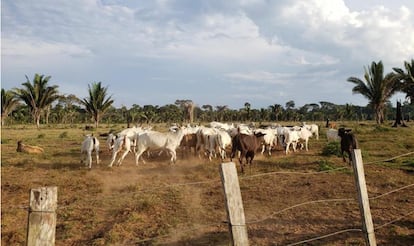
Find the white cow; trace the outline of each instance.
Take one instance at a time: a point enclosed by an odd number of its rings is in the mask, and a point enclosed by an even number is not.
[[[283,131],[284,137],[284,142],[286,146],[285,149],[285,154],[287,155],[289,152],[290,145],[292,145],[294,153],[296,150],[297,144],[299,140],[299,136],[298,131],[293,128],[289,128],[291,129],[285,130]]]
[[[186,133],[185,128],[181,128],[174,132],[168,132],[164,133],[155,131],[151,131],[145,132],[141,134],[137,134],[137,150],[135,154],[136,165],[138,165],[139,159],[141,157],[142,153],[148,150],[164,149],[168,151],[171,156],[170,162],[175,164],[176,160],[176,150],[180,144],[183,137]],[[146,162],[143,160],[144,164]]]
[[[308,151],[308,143],[309,139],[312,135],[312,133],[307,129],[308,128],[295,126],[296,127],[293,127],[288,130],[284,131],[284,135],[286,147],[285,153],[288,154],[290,145],[292,145],[294,153],[296,151],[297,145],[299,142],[299,140],[304,140],[305,142],[305,150]]]
[[[210,160],[215,153],[214,149],[215,145],[215,140],[212,136],[216,135],[218,130],[215,128],[200,126],[196,133],[197,138],[196,151],[201,158],[200,153],[204,153],[205,156],[206,154]]]
[[[306,122],[303,122],[303,127],[307,128],[312,134],[316,136],[316,140],[319,140],[319,129],[318,125],[314,124],[306,124]]]
[[[92,152],[95,151],[96,159],[96,163],[99,164],[99,144],[100,146],[99,140],[95,137],[91,135],[87,135],[82,143],[81,148],[81,154],[83,155],[81,161],[82,162],[84,162],[84,157],[86,160],[85,165],[89,168],[91,168],[92,164]]]
[[[267,149],[269,156],[271,155],[271,151],[274,146],[277,145],[277,129],[269,128],[262,129],[260,128],[258,129],[256,129],[255,132],[260,132],[266,135],[263,136],[264,143],[263,141],[262,146],[261,154],[263,155],[266,150]]]
[[[117,164],[119,167],[122,163],[122,162],[128,153],[131,152],[131,142],[130,138],[126,135],[121,135],[123,136],[119,136],[115,139],[114,144],[112,150],[112,155],[110,163],[110,164],[107,166],[112,167],[114,162],[115,162],[117,154],[123,150],[124,150],[122,155],[121,156],[118,160]]]
[[[227,131],[223,130],[218,130],[216,136],[216,143],[219,150],[220,156],[223,161],[226,157],[226,149],[232,146],[232,139],[230,135]]]

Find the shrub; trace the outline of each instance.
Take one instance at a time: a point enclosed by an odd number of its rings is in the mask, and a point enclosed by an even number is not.
[[[334,142],[329,142],[322,150],[322,155],[324,156],[328,156],[332,155],[341,156],[340,147],[340,143],[336,141]]]
[[[36,137],[39,139],[43,139],[45,136],[45,134],[41,133],[43,134],[40,134]]]
[[[68,136],[68,135],[67,131],[63,132],[59,135],[59,138],[63,139],[61,138],[67,138]]]

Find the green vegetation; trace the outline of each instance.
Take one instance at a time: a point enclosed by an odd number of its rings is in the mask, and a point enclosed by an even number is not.
[[[412,100],[403,102],[402,117],[408,119],[414,115],[414,87],[413,76],[414,59],[410,62],[404,62],[404,69],[398,68],[393,68],[394,72],[384,75],[384,68],[381,61],[372,63],[365,71],[364,80],[354,77],[349,77],[348,81],[356,84],[352,91],[366,97],[369,101],[368,106],[357,106],[349,104],[339,105],[327,101],[311,102],[297,108],[293,99],[285,103],[285,107],[279,104],[273,104],[265,108],[254,108],[254,104],[246,101],[241,109],[231,109],[226,105],[212,105],[208,104],[199,106],[191,100],[176,99],[175,103],[162,106],[154,105],[141,105],[134,104],[129,108],[124,106],[117,108],[111,106],[114,102],[108,94],[108,87],[104,87],[100,81],[88,85],[88,98],[80,99],[75,95],[59,95],[56,86],[47,86],[51,77],[35,74],[32,85],[28,77],[26,82],[22,84],[23,88],[16,88],[11,91],[2,90],[2,125],[25,124],[35,122],[38,127],[41,123],[46,124],[90,124],[92,119],[96,129],[100,123],[109,124],[129,124],[192,123],[215,121],[236,122],[254,122],[285,121],[297,122],[304,121],[324,121],[328,118],[332,121],[355,121],[376,120],[379,125],[395,118],[396,110],[388,99],[397,91],[405,93],[407,98]]]
[[[322,150],[322,155],[325,156],[335,155],[336,156],[341,156],[340,149],[340,143],[336,141],[334,142],[330,142],[325,145]]]
[[[86,111],[91,115],[95,122],[95,127],[97,128],[99,124],[99,122],[101,118],[111,106],[113,102],[112,98],[107,96],[107,87],[102,87],[102,82],[97,82],[99,83],[93,83],[90,85],[88,85],[89,89],[88,88],[89,96],[89,97],[82,100],[81,102],[85,107]]]
[[[348,78],[348,81],[354,83],[355,87],[352,89],[353,93],[357,93],[362,95],[368,99],[370,106],[374,109],[376,122],[380,124],[384,123],[384,111],[387,103],[391,97],[398,91],[400,91],[400,81],[396,75],[392,73],[387,74],[384,78],[384,68],[381,61],[377,63],[372,62],[371,66],[366,69],[364,75],[365,81],[355,77]]]

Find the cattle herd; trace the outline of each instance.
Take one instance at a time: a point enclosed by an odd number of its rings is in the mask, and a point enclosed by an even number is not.
[[[295,152],[299,149],[304,149],[308,151],[308,139],[314,136],[319,140],[319,127],[315,124],[309,124],[303,123],[299,126],[287,126],[275,125],[264,127],[255,128],[254,126],[245,124],[223,123],[214,121],[209,123],[208,126],[171,126],[167,132],[154,131],[151,127],[133,127],[125,129],[116,134],[111,133],[107,135],[106,145],[112,154],[108,166],[112,167],[114,163],[119,167],[128,153],[134,153],[136,166],[141,161],[145,163],[143,154],[146,153],[145,159],[155,152],[159,153],[166,152],[170,157],[170,162],[175,163],[177,159],[177,151],[179,148],[185,153],[190,153],[201,158],[205,158],[211,161],[215,158],[220,158],[222,161],[229,157],[231,161],[237,154],[241,168],[242,173],[244,170],[244,163],[252,164],[255,154],[258,153],[271,155],[273,150],[278,146],[284,149],[284,152],[287,156],[291,151]],[[345,152],[350,156],[350,149],[358,147],[355,135],[348,129],[340,128],[339,130],[331,128],[327,130],[327,141],[340,141],[342,154]],[[99,139],[88,134],[82,144],[81,151],[86,159],[86,166],[91,168],[92,158],[92,153],[96,152],[96,162],[99,163]]]

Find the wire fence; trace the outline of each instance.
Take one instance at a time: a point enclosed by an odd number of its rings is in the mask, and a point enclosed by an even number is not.
[[[270,219],[272,219],[279,214],[311,204],[348,202],[357,203],[358,201],[354,198],[333,198],[331,199],[324,199],[307,201],[295,204],[290,206],[273,212],[268,215],[258,219],[246,221],[246,225],[258,224]],[[281,171],[269,172],[239,177],[239,181],[274,175],[316,175],[325,174],[346,169],[349,167],[341,167],[323,171],[308,172],[286,171]],[[131,195],[164,189],[207,184],[216,184],[221,186],[221,179],[211,179],[211,180],[187,182],[181,183],[166,184],[161,186],[135,190]],[[348,228],[300,241],[288,244],[290,246],[303,244],[335,236],[340,234],[352,232],[362,232],[362,229],[358,228]],[[228,222],[225,220],[215,222],[211,223],[196,225],[187,230],[180,230],[181,233],[189,233],[202,230],[214,226],[227,226]],[[388,226],[404,219],[414,214],[414,209],[402,215],[389,221],[375,227],[376,230],[380,230]],[[395,193],[412,188],[414,184],[409,184],[370,198],[368,200],[376,200]],[[387,162],[406,156],[414,154],[414,152],[409,152],[391,158],[364,163],[364,165],[370,165],[383,162]],[[154,241],[171,237],[171,233],[167,234],[154,237],[144,238],[136,240],[135,243],[142,243],[150,241]],[[4,206],[2,201],[2,209],[20,209],[27,210],[30,208],[24,205],[10,206]],[[100,197],[100,199],[107,200],[118,195],[108,195],[104,197]],[[58,209],[70,208],[70,205],[58,206]]]

